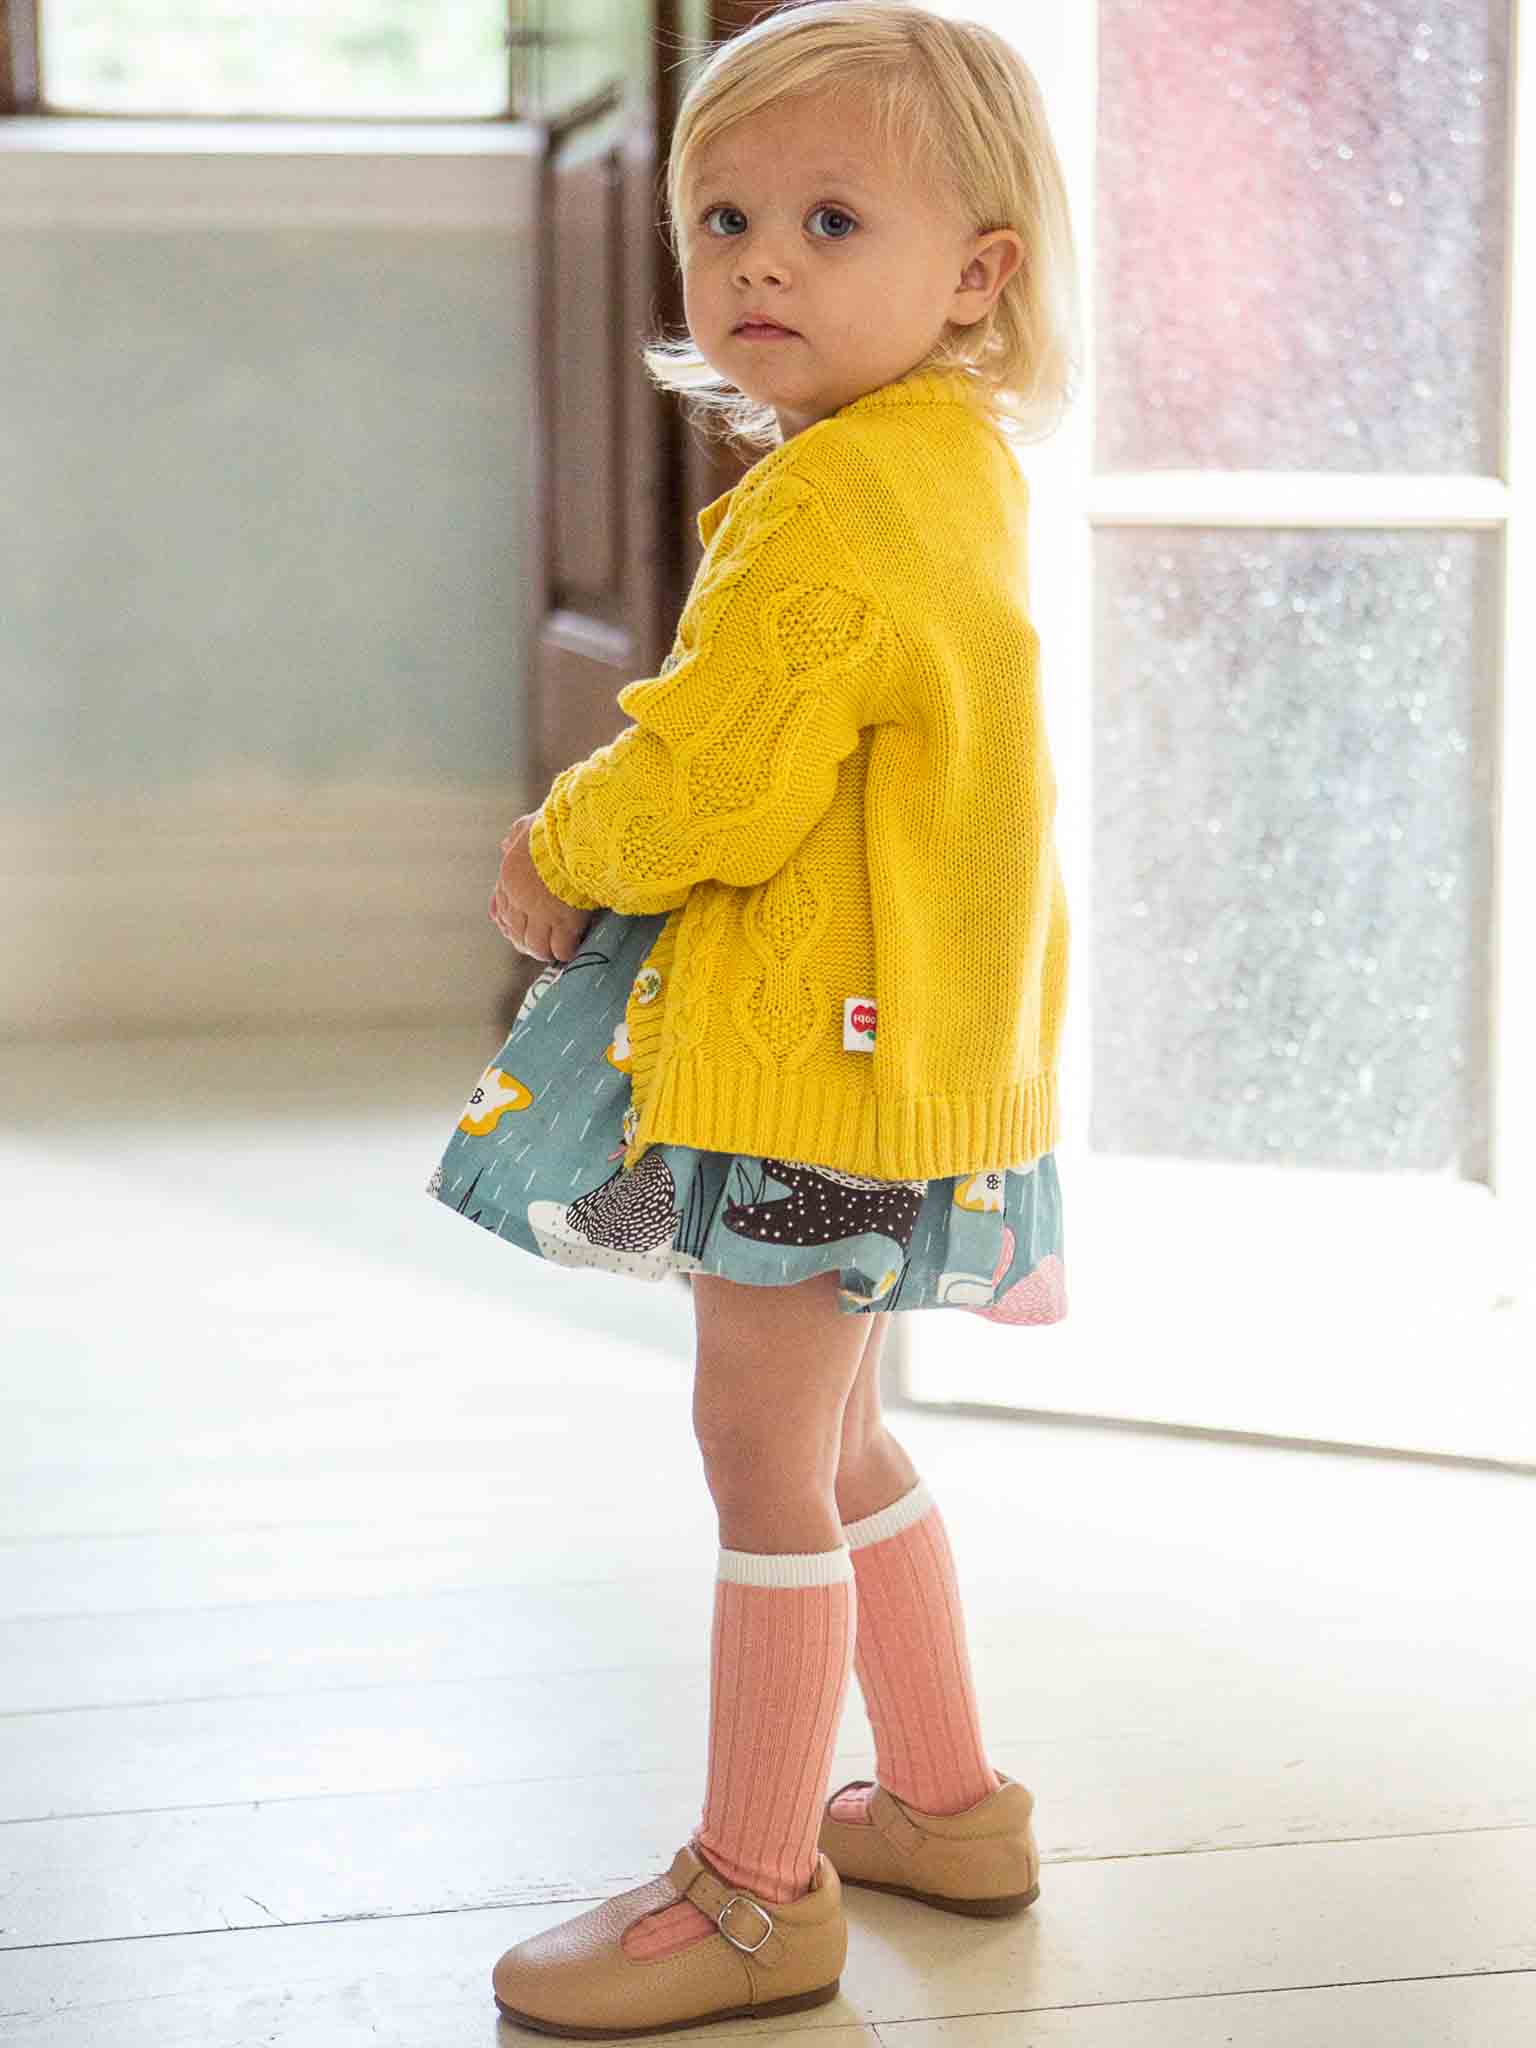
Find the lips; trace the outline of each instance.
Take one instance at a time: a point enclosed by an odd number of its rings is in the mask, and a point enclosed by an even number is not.
[[[738,322],[733,332],[751,331],[766,332],[777,332],[791,334],[797,332],[780,323],[771,320],[754,318]]]

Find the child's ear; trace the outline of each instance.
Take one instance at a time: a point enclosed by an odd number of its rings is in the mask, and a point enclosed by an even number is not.
[[[1023,264],[1023,248],[1011,235],[998,235],[988,246],[990,252],[995,253],[999,275],[999,290]],[[988,265],[978,253],[970,261],[962,280],[962,288],[985,288],[989,281]]]

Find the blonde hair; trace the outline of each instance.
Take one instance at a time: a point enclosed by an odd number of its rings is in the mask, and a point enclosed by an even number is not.
[[[1081,338],[1077,263],[1065,185],[1038,85],[1026,62],[1006,40],[982,23],[948,19],[904,0],[789,0],[725,42],[695,44],[695,54],[709,53],[682,100],[664,171],[668,242],[678,262],[682,194],[697,153],[735,123],[786,98],[847,89],[870,102],[876,133],[893,159],[910,161],[914,177],[947,194],[975,234],[1011,227],[1023,241],[1024,255],[983,318],[967,327],[950,324],[914,370],[958,367],[968,374],[976,401],[1009,442],[1042,440],[1056,430],[1079,389]],[[750,398],[718,374],[691,339],[646,341],[640,356],[656,385],[686,395],[689,416],[705,429],[760,449],[782,445],[775,409]]]

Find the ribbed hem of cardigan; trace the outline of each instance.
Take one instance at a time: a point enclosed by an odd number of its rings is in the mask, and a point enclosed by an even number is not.
[[[845,1172],[881,1179],[932,1179],[1026,1165],[1053,1148],[1057,1140],[1058,1094],[1054,1068],[979,1101],[971,1096],[927,1095],[874,1099],[865,1087],[848,1099],[817,1093],[796,1075],[784,1080],[754,1072],[737,1082],[697,1060],[666,1062],[659,1076],[655,1103],[642,1112],[635,1147],[659,1143],[831,1164]],[[625,1165],[641,1156],[634,1147]]]

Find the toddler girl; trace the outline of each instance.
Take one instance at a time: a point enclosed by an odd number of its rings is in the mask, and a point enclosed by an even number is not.
[[[499,2009],[544,2032],[613,2037],[817,2006],[835,1997],[847,1947],[840,1877],[975,1915],[1017,1912],[1038,1890],[1029,1791],[989,1764],[981,1738],[952,1556],[938,1506],[880,1415],[879,1361],[891,1313],[952,1307],[1016,1328],[1064,1316],[1056,1073],[1069,943],[1025,561],[1028,493],[1010,442],[1050,432],[1074,393],[1077,272],[1063,182],[1033,75],[990,29],[887,0],[783,6],[713,52],[683,100],[667,166],[689,338],[645,349],[650,374],[761,455],[698,519],[703,557],[663,668],[617,694],[632,725],[570,769],[507,838],[490,914],[511,944],[547,963],[452,1135],[428,1191],[529,1254],[627,1277],[689,1276],[697,1325],[694,1424],[719,1522],[706,1794],[700,1824],[662,1875],[506,1952],[492,1974]],[[856,1670],[876,1741],[876,1777],[825,1794],[850,1672]]]

